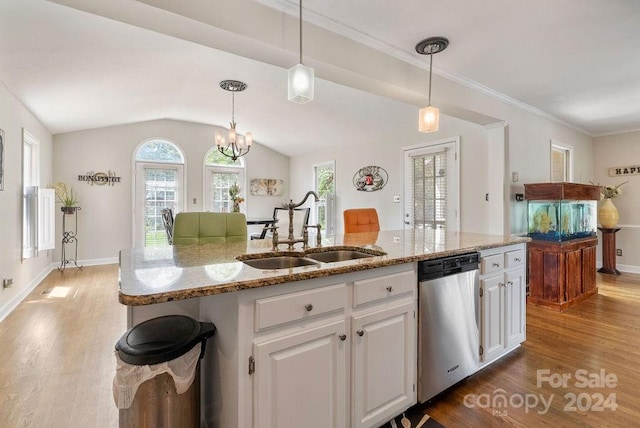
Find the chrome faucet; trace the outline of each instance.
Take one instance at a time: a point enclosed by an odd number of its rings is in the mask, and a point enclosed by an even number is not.
[[[317,238],[317,246],[320,246],[321,240],[320,232],[321,230],[320,225],[305,225],[303,229],[303,235],[302,239],[294,239],[294,225],[293,223],[294,209],[299,207],[305,203],[309,196],[314,195],[315,202],[319,202],[320,199],[317,193],[313,191],[308,191],[300,203],[294,203],[291,199],[287,205],[289,218],[288,238],[285,240],[279,240],[277,230],[277,226],[272,227],[274,230],[272,242],[273,251],[277,251],[278,245],[283,244],[288,244],[289,251],[293,251],[293,245],[299,242],[303,242],[303,249],[308,248],[308,227],[314,227],[318,229]]]

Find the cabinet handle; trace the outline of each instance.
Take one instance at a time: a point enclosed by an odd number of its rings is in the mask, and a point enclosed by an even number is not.
[[[345,341],[347,337],[345,334],[342,334],[338,336],[341,341]]]
[[[391,286],[387,286],[386,289],[388,292],[392,292],[393,291],[393,287]]]
[[[504,287],[505,285],[505,283],[501,282],[497,283],[500,285],[498,286]]]
[[[364,331],[362,330],[358,330],[355,332],[359,335],[358,336],[362,337],[364,335]]]
[[[494,262],[491,264],[495,267],[500,267],[500,263],[498,262]]]
[[[508,281],[507,284],[509,285],[513,285],[513,282],[512,281]]]
[[[306,303],[305,308],[308,312],[312,311],[313,307],[313,305],[311,304],[307,304]]]
[[[517,257],[515,258],[514,259],[515,262],[520,262],[521,260],[521,258],[519,257]]]

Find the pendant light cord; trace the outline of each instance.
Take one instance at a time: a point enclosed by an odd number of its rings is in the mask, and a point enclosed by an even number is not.
[[[300,0],[299,15],[299,26],[300,42],[299,46],[300,64],[302,64],[302,48],[303,44],[302,23],[302,0]]]
[[[235,123],[235,90],[232,90],[232,123]]]
[[[428,105],[431,106],[431,90],[432,70],[432,53],[433,55],[432,48],[431,47],[429,54],[430,59],[429,78],[429,84],[428,101]]]

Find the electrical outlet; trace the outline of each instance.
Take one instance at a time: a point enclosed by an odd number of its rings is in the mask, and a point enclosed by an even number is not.
[[[621,256],[623,255],[622,250],[623,249],[618,249],[616,250],[617,256]]]
[[[514,182],[518,182],[519,180],[519,173],[514,171],[513,173],[512,171],[512,181]]]
[[[3,281],[3,287],[6,288],[11,288],[13,284],[13,279],[11,278],[5,278]]]
[[[394,195],[393,198],[393,202],[396,203],[400,203],[400,196],[398,195]]]
[[[394,236],[393,239],[394,243],[399,244],[400,242],[400,237],[398,236]]]

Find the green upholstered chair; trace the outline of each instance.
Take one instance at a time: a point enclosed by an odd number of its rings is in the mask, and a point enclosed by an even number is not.
[[[243,242],[247,241],[247,227],[245,215],[241,213],[187,212],[177,214],[174,221],[173,238],[174,245],[219,243],[238,242]]]

